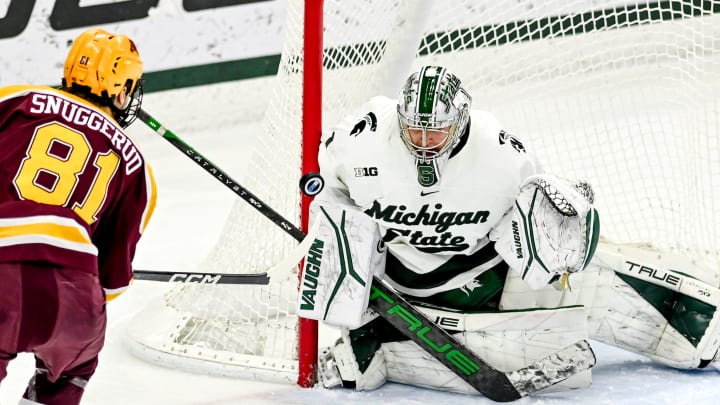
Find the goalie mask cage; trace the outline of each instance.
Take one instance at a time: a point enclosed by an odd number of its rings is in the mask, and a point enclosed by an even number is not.
[[[265,132],[244,186],[285,217],[300,224],[301,210],[297,184],[302,171],[313,167],[320,123],[325,130],[373,94],[395,97],[408,74],[422,64],[441,64],[455,71],[473,98],[473,108],[494,112],[506,130],[529,144],[548,172],[572,179],[583,178],[593,184],[604,237],[619,243],[646,243],[718,266],[720,238],[720,1],[529,0],[508,2],[484,0],[418,0],[308,1],[288,0],[284,46],[276,82],[277,87],[263,122]],[[311,385],[317,346],[317,331],[312,324],[300,328],[294,311],[299,270],[291,266],[265,286],[179,285],[133,319],[128,331],[133,350],[150,361],[199,372]],[[238,199],[215,246],[199,271],[261,273],[285,258],[298,243],[243,201]],[[303,124],[311,140],[303,146]],[[323,45],[314,36],[324,31]],[[303,49],[304,31],[310,44]],[[307,346],[298,347],[298,335]]]

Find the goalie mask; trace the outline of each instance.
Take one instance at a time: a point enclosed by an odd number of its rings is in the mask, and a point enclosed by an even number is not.
[[[439,180],[441,169],[449,157],[451,151],[457,145],[468,122],[471,103],[471,97],[461,86],[460,79],[445,68],[437,66],[425,66],[408,78],[402,90],[397,108],[402,140],[410,152],[415,158],[418,171],[418,180],[422,186],[431,186]]]

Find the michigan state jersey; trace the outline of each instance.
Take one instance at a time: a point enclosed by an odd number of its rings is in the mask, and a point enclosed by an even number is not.
[[[347,117],[323,137],[319,152],[319,162],[326,186],[317,199],[343,203],[356,207],[378,223],[388,249],[385,279],[400,292],[417,297],[426,297],[454,289],[479,287],[483,282],[478,276],[499,266],[506,267],[487,235],[513,205],[522,180],[539,171],[539,167],[520,141],[502,130],[493,115],[482,111],[471,111],[469,124],[439,174],[433,166],[420,164],[408,151],[400,137],[395,99],[376,97],[367,102],[354,114]]]

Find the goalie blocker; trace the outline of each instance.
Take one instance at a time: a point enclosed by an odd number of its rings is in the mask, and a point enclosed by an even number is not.
[[[363,315],[368,307],[373,276],[383,276],[385,265],[385,248],[378,227],[372,219],[360,211],[339,204],[319,203],[312,202],[310,216],[317,219],[313,227],[318,230],[305,257],[305,266],[299,290],[298,315],[306,318],[320,320],[332,326],[354,328],[364,323]]]

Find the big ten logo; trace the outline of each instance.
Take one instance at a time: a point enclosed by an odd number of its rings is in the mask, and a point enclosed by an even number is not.
[[[55,31],[84,27],[92,27],[104,24],[141,19],[148,17],[150,8],[156,8],[160,0],[136,0],[116,1],[110,0],[96,1],[91,5],[80,6],[81,0],[55,0],[49,19],[49,25]],[[5,11],[0,8],[0,39],[15,37],[24,31],[29,22],[36,0],[10,0]],[[189,12],[252,3],[256,3],[271,0],[182,0],[182,9]]]
[[[357,167],[355,168],[354,169],[355,177],[373,177],[378,176],[378,171],[377,167]]]

